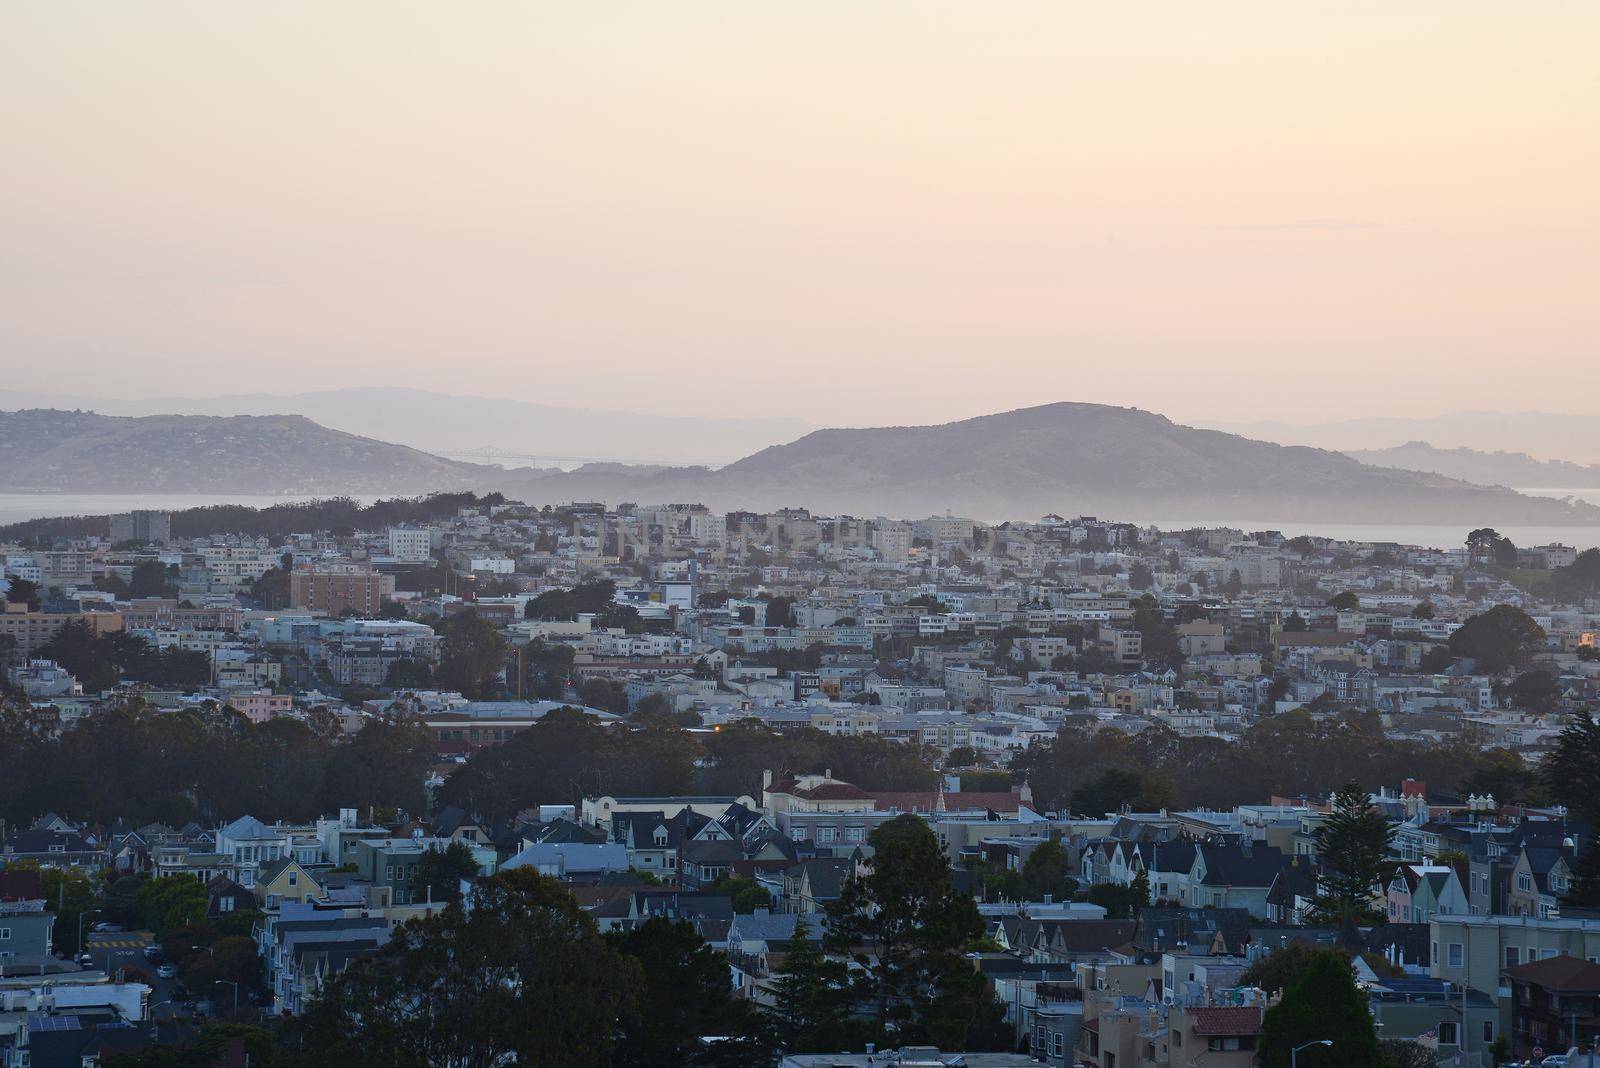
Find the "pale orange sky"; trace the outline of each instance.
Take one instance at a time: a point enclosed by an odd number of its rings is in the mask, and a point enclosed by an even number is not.
[[[1600,409],[1600,3],[1146,3],[487,3],[50,2],[8,5],[0,30],[0,389],[154,395],[281,391],[382,383],[572,404],[700,414],[795,414],[825,423],[925,422],[1064,398],[1139,405],[1180,417],[1321,419],[1467,408]]]

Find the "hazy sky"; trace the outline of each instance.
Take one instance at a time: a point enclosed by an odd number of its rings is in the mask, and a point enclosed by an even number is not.
[[[1181,417],[1319,419],[1471,407],[1600,410],[1600,3],[1006,3],[717,3],[81,2],[10,3],[0,26],[0,388],[151,395],[296,390],[378,382],[550,402],[701,414],[795,414],[821,422],[912,423],[1066,398],[1138,405]]]

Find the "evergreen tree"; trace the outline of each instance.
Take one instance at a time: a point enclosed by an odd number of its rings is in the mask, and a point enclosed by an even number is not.
[[[810,925],[803,917],[798,922],[773,984],[774,1006],[771,1014],[782,1048],[791,1053],[827,1052],[848,1048],[854,1027],[851,1016],[853,996],[845,962],[824,955],[820,943],[810,938]]]
[[[1382,916],[1372,905],[1373,890],[1379,881],[1388,844],[1394,832],[1385,819],[1371,806],[1367,791],[1352,781],[1340,789],[1331,799],[1332,811],[1316,836],[1322,871],[1312,909],[1313,922],[1338,926],[1346,924],[1379,922]]]
[[[982,1008],[969,1002],[994,999],[986,983],[975,987],[958,974],[972,969],[962,953],[966,944],[984,932],[974,898],[955,888],[943,849],[925,820],[909,813],[882,824],[868,837],[874,851],[869,872],[847,878],[839,898],[829,908],[828,948],[852,954],[860,969],[856,985],[859,999],[869,1006],[876,1040],[926,1036],[937,1030],[944,1048],[956,1051],[981,1038],[970,1026],[983,1018]]]
[[[1600,830],[1592,833],[1584,840],[1574,865],[1573,879],[1568,894],[1561,900],[1568,905],[1586,907],[1600,907]]]
[[[771,1062],[770,1045],[745,1001],[734,999],[729,983],[729,967],[726,955],[711,948],[688,922],[655,917],[629,930],[609,932],[603,937],[612,948],[638,962],[642,972],[641,1012],[625,1043],[620,1043],[612,1058],[613,1068],[671,1065],[696,1066],[726,1062],[755,1065]],[[715,1035],[722,1041],[709,1045],[701,1044],[701,1037]],[[731,1046],[741,1047],[741,1056],[733,1059]]]
[[[1348,961],[1336,952],[1324,952],[1308,964],[1302,976],[1265,1015],[1260,1063],[1265,1068],[1290,1068],[1291,1050],[1308,1042],[1332,1039],[1332,1046],[1317,1050],[1316,1068],[1369,1068],[1380,1063],[1374,1026],[1366,995],[1356,987]]]
[[[1546,757],[1541,766],[1547,787],[1551,795],[1571,811],[1593,825],[1600,825],[1600,726],[1588,711],[1573,716],[1558,737],[1553,751]]]

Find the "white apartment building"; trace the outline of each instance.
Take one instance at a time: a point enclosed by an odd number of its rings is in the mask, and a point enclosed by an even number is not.
[[[393,527],[388,529],[387,536],[389,555],[401,561],[412,562],[424,562],[430,559],[432,554],[432,534],[430,530],[401,527]]]

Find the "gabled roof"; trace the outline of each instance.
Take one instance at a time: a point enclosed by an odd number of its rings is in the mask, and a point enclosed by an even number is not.
[[[788,870],[786,874],[796,879],[805,881],[813,898],[817,900],[831,900],[838,897],[852,869],[852,861],[848,858],[829,857],[806,860]]]
[[[1247,853],[1240,844],[1207,844],[1200,846],[1199,851],[1204,860],[1205,873],[1201,881],[1204,885],[1238,887],[1270,887],[1278,871],[1284,864],[1283,854],[1275,847],[1255,845]]]
[[[1180,944],[1196,947],[1210,945],[1220,936],[1226,948],[1235,952],[1249,940],[1252,920],[1249,910],[1244,908],[1210,908],[1206,909],[1145,907],[1138,912],[1136,943],[1140,948],[1163,951],[1171,950]]]
[[[1038,921],[1048,933],[1051,950],[1071,953],[1094,952],[1121,946],[1133,940],[1137,927],[1136,921],[1119,920],[1052,919]]]

